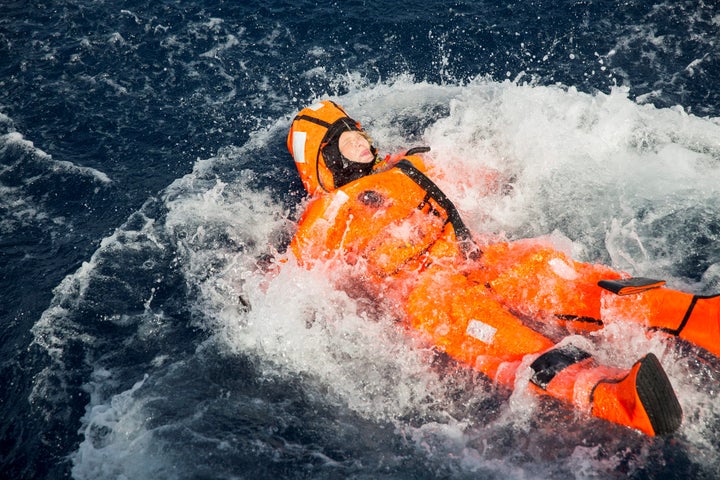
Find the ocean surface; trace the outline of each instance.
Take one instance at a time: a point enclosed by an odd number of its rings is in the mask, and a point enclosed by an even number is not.
[[[442,362],[398,330],[391,314],[334,288],[328,275],[281,261],[306,198],[284,143],[291,117],[302,108],[323,97],[335,99],[367,127],[382,153],[429,144],[428,161],[474,231],[514,238],[550,235],[581,260],[605,263],[637,275],[667,279],[670,286],[702,294],[720,293],[720,9],[712,0],[440,1],[202,1],[2,0],[0,10],[0,477],[10,479],[437,479],[715,479],[720,471],[720,371],[717,360],[686,345],[669,343],[632,328],[607,328],[591,339],[596,356],[624,367],[650,350],[659,357],[677,390],[686,418],[677,434],[653,439],[535,398],[525,388],[504,392],[481,377]],[[483,173],[491,167],[512,180],[512,188],[500,194],[485,188]]]

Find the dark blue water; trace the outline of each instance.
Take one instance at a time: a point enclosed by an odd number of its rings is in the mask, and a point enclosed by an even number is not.
[[[712,478],[720,471],[720,416],[717,363],[687,348],[611,327],[597,338],[597,355],[623,365],[649,350],[657,352],[677,389],[686,414],[684,425],[672,439],[653,439],[534,400],[527,392],[501,392],[469,373],[453,369],[397,332],[388,314],[333,289],[325,275],[270,261],[281,257],[305,197],[284,143],[289,120],[298,109],[329,95],[369,126],[382,151],[429,143],[444,184],[474,229],[516,237],[551,234],[583,260],[602,261],[633,273],[667,278],[671,285],[704,294],[720,288],[720,89],[720,10],[714,2],[568,1],[501,2],[471,1],[222,2],[218,1],[101,2],[77,0],[48,2],[3,2],[0,6],[0,346],[0,467],[3,478]],[[496,168],[516,180],[510,196],[480,195],[482,168]]]

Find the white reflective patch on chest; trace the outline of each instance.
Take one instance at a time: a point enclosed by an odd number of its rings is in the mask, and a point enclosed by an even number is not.
[[[487,324],[477,320],[471,320],[468,324],[466,330],[466,334],[473,337],[482,342],[487,344],[491,344],[497,331],[497,329]]]
[[[328,206],[324,213],[323,218],[330,223],[334,223],[336,217],[341,207],[349,200],[349,196],[345,192],[341,190],[336,190],[334,193],[334,197]]]

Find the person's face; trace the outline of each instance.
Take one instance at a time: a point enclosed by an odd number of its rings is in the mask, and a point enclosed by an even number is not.
[[[340,135],[338,143],[340,153],[346,158],[351,161],[359,163],[369,163],[373,161],[374,157],[371,150],[369,141],[364,135],[357,131],[345,131]]]

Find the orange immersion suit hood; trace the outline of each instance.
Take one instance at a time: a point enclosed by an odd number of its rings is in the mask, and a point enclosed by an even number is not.
[[[348,116],[342,107],[328,99],[301,110],[292,122],[287,140],[287,147],[294,159],[304,186],[308,192],[313,196],[332,191],[346,183],[369,173],[373,164],[358,164],[352,165],[340,154],[337,144],[340,134],[346,131],[362,131],[360,124]]]

